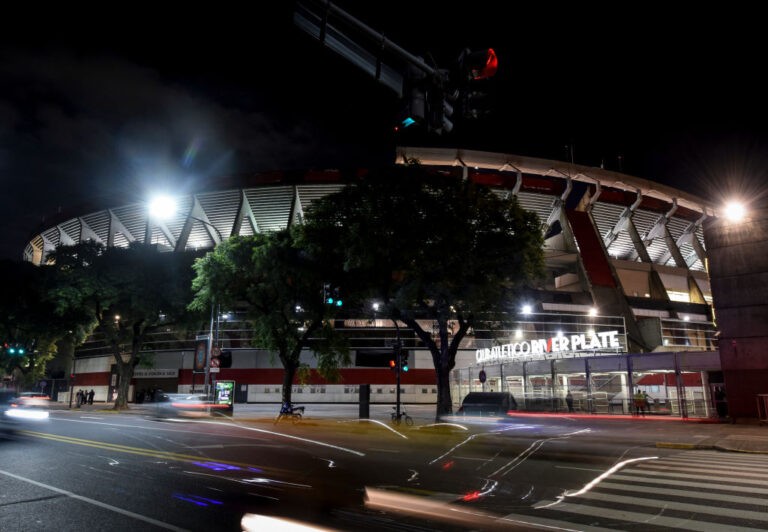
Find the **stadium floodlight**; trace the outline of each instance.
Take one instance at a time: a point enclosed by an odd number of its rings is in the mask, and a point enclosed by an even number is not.
[[[746,216],[746,209],[743,203],[736,201],[732,201],[725,205],[724,214],[727,220],[731,222],[739,222],[743,220]]]
[[[166,219],[174,215],[177,211],[177,207],[175,199],[169,196],[164,195],[160,195],[151,199],[149,203],[149,214],[154,217],[160,219]]]

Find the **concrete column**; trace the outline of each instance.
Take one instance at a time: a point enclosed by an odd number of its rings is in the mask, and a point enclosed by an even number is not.
[[[731,222],[723,218],[711,219],[704,224],[704,237],[709,259],[709,271],[717,325],[720,330],[719,349],[730,416],[734,418],[757,418],[756,395],[768,392],[768,209],[754,209],[741,222]]]

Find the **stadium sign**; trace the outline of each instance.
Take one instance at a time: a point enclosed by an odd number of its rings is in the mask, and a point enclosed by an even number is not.
[[[478,363],[496,360],[502,360],[520,358],[527,358],[533,356],[539,357],[548,353],[562,353],[608,349],[617,349],[621,347],[619,340],[619,330],[601,332],[592,332],[584,334],[564,335],[543,339],[537,339],[500,345],[476,350],[476,358]]]

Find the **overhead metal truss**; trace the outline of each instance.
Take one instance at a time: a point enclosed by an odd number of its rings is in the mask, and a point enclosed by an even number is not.
[[[509,179],[498,186],[491,185],[501,196],[515,195],[523,207],[538,214],[544,232],[559,219],[574,182],[590,183],[589,207],[610,258],[633,261],[645,260],[657,264],[703,271],[706,257],[703,243],[702,222],[715,211],[706,201],[681,191],[632,176],[560,162],[511,155],[461,150],[399,148],[398,162],[417,160],[424,166],[462,167],[461,176],[466,178],[474,172],[492,171]],[[235,235],[247,235],[278,230],[303,221],[305,212],[312,202],[345,186],[338,178],[338,171],[312,172],[304,176],[276,179],[250,186],[244,181],[243,186],[177,198],[177,214],[162,222],[148,218],[146,203],[120,206],[61,220],[44,228],[30,240],[24,252],[24,259],[38,264],[43,263],[47,254],[60,245],[92,240],[111,246],[125,246],[134,241],[148,242],[168,251],[211,248],[219,241]],[[637,196],[631,205],[618,203],[607,194],[608,189]],[[547,191],[524,185],[527,178],[545,178],[554,184]],[[651,211],[643,206],[643,198],[650,198],[664,205],[664,211]]]

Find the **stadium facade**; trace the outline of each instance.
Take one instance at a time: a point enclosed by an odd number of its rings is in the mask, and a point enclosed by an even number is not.
[[[714,207],[703,199],[657,183],[619,173],[567,163],[505,154],[449,149],[403,147],[397,149],[397,164],[417,160],[425,169],[484,184],[503,196],[516,196],[521,206],[538,214],[545,237],[546,284],[511,311],[504,331],[475,330],[462,343],[453,377],[453,398],[457,403],[470,390],[511,391],[522,409],[563,409],[565,393],[572,391],[576,408],[591,412],[629,412],[632,394],[639,389],[649,394],[654,413],[709,417],[715,415],[714,388],[723,385],[702,225],[715,215]],[[211,248],[227,237],[277,230],[301,222],[312,202],[364,176],[364,171],[323,170],[264,174],[216,182],[216,188],[177,198],[177,214],[162,222],[149,217],[147,203],[122,205],[57,217],[37,230],[27,244],[23,259],[40,265],[55,247],[93,239],[108,246],[125,246],[134,241],[149,243],[169,252]],[[388,320],[351,316],[336,323],[349,336],[354,366],[342,370],[342,384],[328,384],[313,374],[308,383],[294,387],[296,402],[357,402],[360,384],[371,384],[372,402],[395,401],[394,372],[370,362],[392,347],[396,330]],[[250,402],[279,402],[283,370],[270,353],[252,347],[247,329],[236,314],[220,315],[211,331],[215,344],[232,352],[232,364],[209,377],[236,381],[237,399]],[[155,369],[138,371],[131,393],[155,388],[185,392],[202,387],[204,375],[193,372],[194,337],[186,345],[160,334],[148,348],[155,353]],[[65,388],[93,388],[102,401],[110,395],[116,383],[111,361],[99,339],[92,338],[79,350],[74,368],[65,368],[77,376]],[[434,371],[429,353],[407,329],[403,334],[410,357],[410,371],[400,374],[403,401],[434,403],[436,396]],[[311,353],[306,353],[306,363],[313,365]]]

